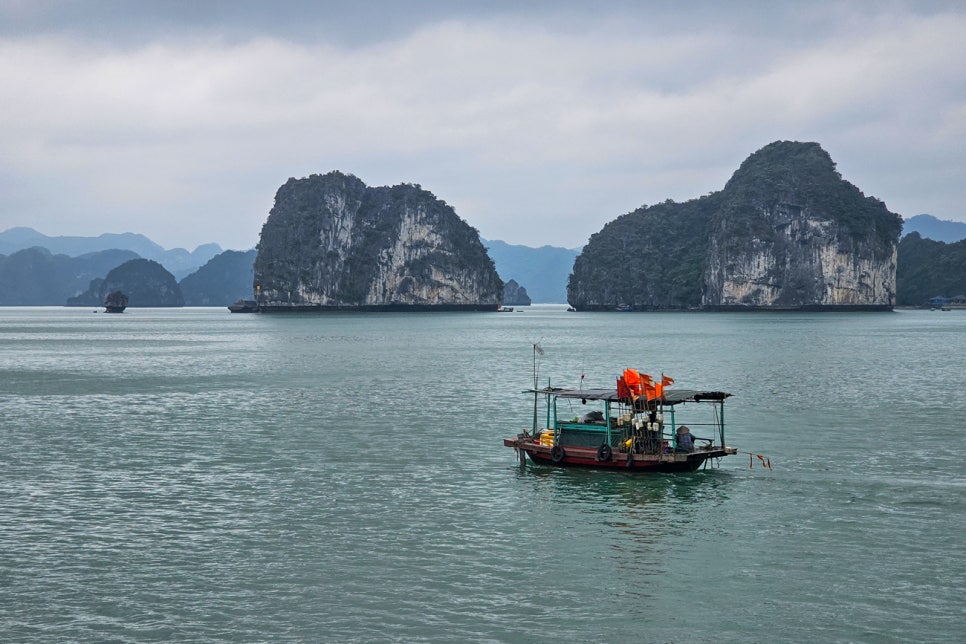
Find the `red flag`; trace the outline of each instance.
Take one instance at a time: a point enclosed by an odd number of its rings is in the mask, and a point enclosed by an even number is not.
[[[674,383],[674,379],[668,376],[665,376],[662,372],[662,385],[666,386],[670,386]]]

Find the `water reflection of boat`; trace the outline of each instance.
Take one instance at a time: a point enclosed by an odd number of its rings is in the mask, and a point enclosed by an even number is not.
[[[724,402],[731,394],[719,391],[689,390],[669,390],[674,379],[664,376],[656,383],[647,375],[628,368],[618,380],[615,389],[563,389],[549,386],[527,390],[534,398],[533,427],[511,439],[504,439],[504,445],[518,450],[522,464],[528,456],[533,463],[566,467],[618,468],[633,472],[671,472],[694,471],[712,459],[737,454],[737,448],[725,446]],[[580,415],[574,415],[571,408],[578,403],[582,406],[590,404],[591,408]],[[690,435],[690,428],[699,429],[709,436],[699,437]]]
[[[728,499],[727,484],[731,479],[733,471],[726,469],[712,469],[709,465],[706,476],[641,476],[618,469],[605,474],[590,468],[570,468],[528,467],[517,470],[521,479],[533,482],[574,504],[588,504],[594,506],[611,505],[633,513],[626,517],[634,516],[639,518],[652,517],[655,510],[680,515],[694,507],[694,501],[718,504]],[[646,514],[632,514],[644,509]]]

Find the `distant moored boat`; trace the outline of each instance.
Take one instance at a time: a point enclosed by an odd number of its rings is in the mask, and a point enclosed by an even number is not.
[[[257,301],[240,299],[227,307],[233,313],[251,313],[259,311]]]
[[[118,290],[108,294],[104,301],[104,305],[107,313],[122,313],[125,309],[128,303],[128,298],[125,294]]]

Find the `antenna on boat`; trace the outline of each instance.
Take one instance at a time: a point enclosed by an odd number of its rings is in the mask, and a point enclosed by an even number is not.
[[[538,387],[537,355],[543,355],[544,351],[538,342],[532,343],[533,349],[533,390],[534,394],[533,411],[533,429],[534,435],[536,434],[538,422],[538,395],[537,391]]]
[[[540,345],[538,341],[534,343],[532,343],[533,349],[533,388],[537,390],[538,384],[537,355],[544,355],[544,351]]]

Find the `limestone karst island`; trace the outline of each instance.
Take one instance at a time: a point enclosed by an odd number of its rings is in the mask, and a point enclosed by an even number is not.
[[[417,185],[368,187],[356,177],[338,172],[287,181],[277,192],[273,207],[262,229],[254,266],[254,292],[259,312],[346,310],[495,310],[502,305],[504,286],[475,229],[458,217],[451,207]]]
[[[752,310],[771,309],[890,310],[895,306],[897,251],[902,218],[843,179],[820,144],[782,141],[769,144],[746,159],[722,190],[682,203],[668,201],[617,217],[592,237],[576,258],[567,285],[567,302],[577,310]],[[415,184],[370,188],[353,175],[332,172],[286,182],[279,190],[262,232],[254,265],[254,308],[263,312],[345,310],[495,310],[504,303],[504,284],[474,229],[447,204]]]
[[[865,196],[857,187],[842,179],[829,155],[816,143],[782,142],[771,143],[746,159],[721,191],[682,203],[668,202],[638,209],[611,222],[592,237],[576,260],[568,285],[568,301],[579,310],[654,310],[669,309],[748,310],[770,309],[891,310],[896,302],[897,248],[903,220],[877,199]]]

